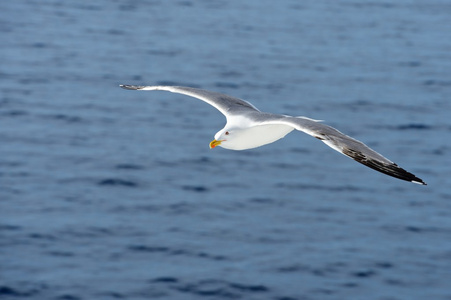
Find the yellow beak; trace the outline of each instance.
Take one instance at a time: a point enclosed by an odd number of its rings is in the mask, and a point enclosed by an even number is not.
[[[212,140],[214,141],[211,141],[209,145],[211,149],[212,149],[221,144],[221,141],[216,140]]]

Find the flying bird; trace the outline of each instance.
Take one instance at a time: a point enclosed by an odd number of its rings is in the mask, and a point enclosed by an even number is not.
[[[422,185],[427,185],[424,181],[413,174],[401,168],[396,164],[370,148],[363,143],[342,133],[333,127],[320,123],[320,121],[301,116],[298,117],[262,112],[249,102],[228,95],[196,88],[176,86],[152,86],[120,85],[123,89],[134,90],[159,90],[182,94],[200,99],[218,109],[226,118],[227,122],[224,128],[217,132],[210,144],[210,148],[221,147],[232,150],[244,150],[259,147],[279,140],[295,129],[308,134],[320,140],[333,149],[370,168],[390,176]]]

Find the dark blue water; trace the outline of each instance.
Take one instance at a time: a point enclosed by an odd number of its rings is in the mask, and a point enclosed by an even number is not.
[[[0,299],[265,299],[280,300],[307,299],[451,299],[451,120],[451,59],[450,2],[444,0],[383,2],[379,1],[46,1],[2,1],[0,24]],[[294,132],[277,143],[249,151],[209,150],[208,144],[225,122],[222,114],[198,100],[170,93],[124,91],[118,84],[173,84],[200,87],[247,99],[264,111],[302,115],[322,120],[359,139],[429,183],[423,187],[380,174],[341,155],[314,138]]]

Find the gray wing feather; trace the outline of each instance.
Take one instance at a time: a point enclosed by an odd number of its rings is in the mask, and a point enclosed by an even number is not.
[[[124,85],[119,86],[125,89],[136,90],[159,90],[182,94],[196,98],[197,98],[211,105],[217,109],[223,114],[227,117],[231,114],[236,114],[243,113],[249,111],[259,111],[255,106],[244,100],[227,95],[219,93],[196,88],[176,86],[146,86]]]
[[[293,117],[283,116],[281,117],[276,117],[272,120],[265,121],[264,124],[284,124],[293,126],[297,130],[302,131],[310,135],[319,139],[335,150],[345,155],[366,166],[383,173],[400,179],[424,185],[427,185],[424,181],[413,174],[401,168],[396,164],[375,151],[363,143],[353,138],[346,135],[332,127],[304,117]]]

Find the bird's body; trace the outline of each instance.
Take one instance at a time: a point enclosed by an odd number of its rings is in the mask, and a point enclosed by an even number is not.
[[[361,142],[346,135],[334,128],[307,117],[297,117],[261,112],[253,105],[246,101],[223,94],[190,87],[166,86],[145,86],[121,85],[123,89],[140,90],[163,90],[187,95],[201,100],[213,106],[226,116],[227,122],[224,128],[217,132],[214,139],[210,144],[211,149],[217,146],[232,150],[244,150],[259,147],[279,140],[295,129],[306,133],[322,141],[335,150],[367,166],[385,174],[404,180],[419,184],[426,185],[424,181],[401,168],[394,163]]]
[[[259,147],[276,141],[284,137],[289,133],[294,130],[294,127],[282,124],[269,124],[263,125],[253,121],[252,118],[245,117],[238,115],[228,119],[228,126],[225,127],[223,131],[229,132],[229,136],[233,131],[233,139],[229,139],[227,135],[223,138],[228,142],[221,142],[220,146],[230,150],[244,150]],[[220,141],[222,132],[215,135],[215,140]],[[251,113],[249,117],[253,117]],[[273,116],[273,118],[277,118],[277,116]]]
[[[268,144],[272,143],[284,137],[289,133],[295,129],[291,127],[284,125],[260,125],[256,126],[236,132],[236,138],[229,143],[221,143],[222,147],[227,149],[234,150],[243,150],[250,149],[262,146]]]

